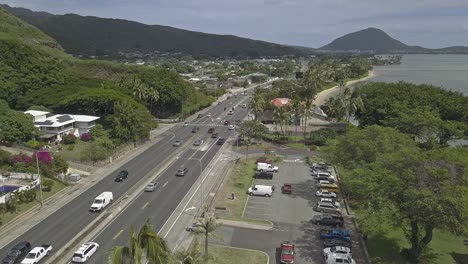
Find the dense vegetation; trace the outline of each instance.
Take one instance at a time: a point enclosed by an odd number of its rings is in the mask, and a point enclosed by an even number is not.
[[[12,8],[6,5],[1,5],[6,9],[20,18],[37,27],[57,40],[65,49],[68,53],[80,55],[114,55],[120,52],[137,52],[148,53],[156,51],[191,54],[198,57],[203,56],[233,56],[248,57],[292,55],[299,55],[304,54],[304,50],[296,49],[292,47],[228,35],[221,35],[209,34],[156,25],[147,25],[127,20],[92,17],[85,17],[73,14],[59,15],[54,15],[42,12],[35,12],[21,8]]]
[[[0,36],[0,99],[5,100],[10,108],[23,111],[33,106],[51,109],[54,113],[84,114],[100,116],[105,128],[111,130],[110,135],[114,136],[118,143],[138,141],[147,137],[151,128],[155,126],[154,117],[173,117],[190,113],[211,103],[212,98],[200,93],[189,83],[184,80],[174,71],[157,67],[131,66],[93,60],[87,61],[78,60],[66,55],[52,39],[31,26],[19,20],[4,10],[0,8],[0,22],[2,26],[2,32]],[[31,136],[7,138],[2,136],[3,141],[27,141]],[[136,117],[125,122],[117,121],[128,115]],[[117,105],[120,111],[115,111]]]

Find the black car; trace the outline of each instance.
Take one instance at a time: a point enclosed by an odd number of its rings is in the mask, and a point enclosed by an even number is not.
[[[22,241],[17,244],[8,252],[7,256],[3,258],[2,263],[3,264],[13,264],[20,263],[31,250],[32,248],[30,243],[26,241]]]
[[[122,170],[122,172],[121,170],[115,179],[116,182],[121,182],[125,180],[126,178],[127,180],[128,175],[128,171],[124,170]]]
[[[254,176],[254,178],[259,179],[273,179],[273,173],[269,172],[256,172]]]
[[[219,138],[217,142],[217,145],[223,145],[225,143],[226,139],[224,138]]]
[[[323,243],[325,245],[322,247],[327,248],[337,246],[339,246],[351,248],[351,243],[350,241],[346,241],[338,239],[325,239]]]
[[[197,133],[199,131],[199,127],[195,126],[197,127],[193,127],[192,132],[193,133]]]

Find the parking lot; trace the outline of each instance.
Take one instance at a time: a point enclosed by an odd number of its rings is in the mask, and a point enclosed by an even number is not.
[[[274,174],[273,180],[259,179],[255,179],[253,184],[270,185],[275,185],[275,191],[271,197],[250,196],[246,205],[243,218],[259,219],[272,221],[274,224],[273,230],[268,234],[263,231],[256,235],[254,231],[238,230],[226,228],[223,233],[230,232],[229,239],[232,246],[242,246],[260,250],[267,252],[270,256],[270,263],[279,263],[279,255],[276,249],[282,241],[290,241],[295,244],[296,255],[296,259],[295,263],[300,263],[320,264],[325,263],[323,255],[323,243],[319,236],[319,232],[320,226],[314,224],[311,220],[313,216],[320,213],[313,211],[313,207],[317,205],[318,199],[315,194],[316,190],[316,181],[311,174],[310,168],[306,163],[290,160],[292,161],[276,164],[279,168],[279,172]],[[359,250],[360,246],[354,234],[353,236],[353,251],[357,263],[365,263],[360,256]],[[292,194],[282,194],[281,187],[284,183],[288,183],[292,184]],[[354,232],[351,222],[348,217],[345,228],[350,228]],[[253,243],[261,238],[265,239],[260,243]],[[342,208],[343,216],[347,212]]]

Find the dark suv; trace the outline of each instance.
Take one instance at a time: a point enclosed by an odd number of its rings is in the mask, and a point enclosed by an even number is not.
[[[8,252],[7,256],[3,259],[1,263],[4,264],[13,264],[20,263],[29,252],[32,248],[30,243],[26,241],[22,241],[17,244]]]
[[[217,142],[217,145],[223,145],[225,143],[226,139],[224,138],[219,138]]]
[[[128,171],[124,170],[122,170],[122,172],[121,170],[115,179],[116,182],[121,182],[125,180],[126,178],[127,180],[128,175]]]

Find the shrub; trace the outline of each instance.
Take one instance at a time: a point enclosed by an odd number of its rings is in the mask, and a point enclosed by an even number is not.
[[[73,150],[75,145],[68,145],[66,149],[68,151],[72,151]]]
[[[49,192],[51,191],[54,184],[54,181],[50,179],[42,178],[43,180],[42,186],[42,190],[45,192]]]
[[[38,150],[45,146],[46,145],[42,142],[32,139],[32,140],[27,141],[25,144],[26,147],[33,149]]]
[[[66,145],[74,144],[76,141],[76,136],[72,134],[68,134],[63,137],[63,143]]]
[[[310,145],[324,146],[325,145],[327,140],[330,139],[335,138],[337,135],[336,131],[326,128],[322,128],[318,130],[311,132],[310,135],[308,142]]]
[[[92,137],[91,133],[87,132],[88,133],[83,133],[81,136],[81,140],[86,142],[91,140],[92,138]]]

